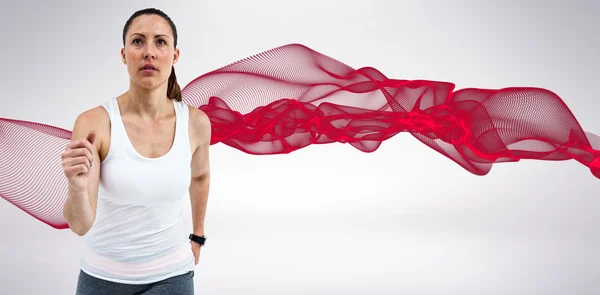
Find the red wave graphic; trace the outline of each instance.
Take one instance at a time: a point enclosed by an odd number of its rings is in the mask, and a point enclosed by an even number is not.
[[[0,118],[0,196],[32,216],[49,225],[58,229],[69,228],[62,214],[63,205],[67,197],[68,182],[64,175],[61,160],[61,154],[71,139],[71,131],[55,127],[37,123]]]
[[[185,102],[206,112],[211,119],[213,132],[212,144],[222,143],[247,153],[259,155],[289,153],[312,144],[347,143],[364,152],[373,152],[386,140],[401,132],[409,132],[420,141],[454,161],[468,171],[477,175],[486,175],[494,163],[518,161],[522,159],[551,160],[576,160],[589,168],[594,176],[600,178],[600,137],[584,131],[561,98],[549,90],[531,87],[514,87],[499,89],[479,89],[471,88],[454,91],[455,84],[436,81],[390,79],[374,68],[368,67],[356,69],[299,44],[290,44],[261,53],[200,76],[183,88],[182,97]],[[56,228],[67,228],[62,216],[62,206],[66,198],[67,182],[62,173],[59,156],[70,137],[69,131],[37,123],[0,119],[0,195],[36,218]]]

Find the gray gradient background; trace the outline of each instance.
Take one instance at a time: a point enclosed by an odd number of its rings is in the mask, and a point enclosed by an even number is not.
[[[600,268],[598,228],[600,224],[600,181],[592,176],[589,170],[575,161],[555,162],[528,161],[496,165],[487,177],[474,176],[405,133],[386,141],[376,153],[366,154],[342,144],[312,146],[286,156],[251,156],[220,144],[212,147],[212,182],[206,227],[208,237],[194,281],[199,294],[596,294],[600,291]],[[493,1],[350,1],[218,1],[168,1],[4,1],[0,7],[1,71],[0,117],[35,121],[70,129],[77,115],[127,90],[128,74],[119,57],[121,26],[135,10],[153,5],[168,12],[179,27],[182,56],[176,68],[181,86],[203,73],[267,49],[297,41],[354,67],[373,66],[391,78],[444,80],[456,83],[458,88],[470,87],[497,88],[511,86],[548,87],[563,98],[587,131],[600,134],[598,83],[600,76],[600,5],[593,1]],[[54,230],[1,199],[0,204],[0,294],[74,294],[82,239],[69,231]]]

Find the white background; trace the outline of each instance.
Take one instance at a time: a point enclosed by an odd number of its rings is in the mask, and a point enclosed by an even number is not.
[[[375,153],[363,153],[344,143],[314,146],[283,156],[251,156],[218,143],[211,150],[212,180],[206,225],[207,242],[196,270],[195,283],[199,294],[598,294],[600,271],[598,228],[600,224],[600,181],[576,161],[551,162],[533,161],[495,165],[488,176],[474,176],[405,133],[386,141]],[[300,43],[357,68],[372,65],[390,78],[453,81],[458,88],[477,87],[535,86],[549,89],[561,96],[587,131],[600,134],[598,83],[600,76],[600,5],[593,1],[453,1],[265,1],[218,1],[4,1],[0,9],[0,91],[0,117],[33,121],[70,129],[77,115],[127,90],[128,82],[126,67],[120,63],[121,31],[125,21],[136,10],[154,6],[168,13],[178,26],[182,56],[176,68],[181,87],[199,75],[251,55],[289,43]],[[69,231],[50,228],[1,199],[0,204],[0,294],[74,294],[82,239]]]

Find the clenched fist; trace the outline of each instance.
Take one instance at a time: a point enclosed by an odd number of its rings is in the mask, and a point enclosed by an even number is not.
[[[62,164],[64,172],[69,182],[71,189],[77,191],[83,191],[87,189],[88,179],[88,174],[93,162],[93,146],[96,135],[94,131],[91,131],[86,138],[73,141],[67,145],[65,151],[61,154],[62,158]]]

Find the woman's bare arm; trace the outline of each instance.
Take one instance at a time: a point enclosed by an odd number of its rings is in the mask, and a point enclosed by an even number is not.
[[[208,116],[201,110],[190,108],[190,135],[195,147],[193,151],[191,167],[192,178],[189,191],[192,211],[193,227],[193,232],[195,235],[204,236],[204,224],[210,184],[210,169],[209,152],[211,136],[211,126]]]
[[[76,120],[73,130],[71,142],[63,153],[63,167],[65,174],[69,181],[68,190],[68,196],[63,209],[63,214],[72,231],[81,236],[85,235],[93,225],[95,219],[100,169],[100,158],[99,153],[101,146],[101,142],[98,131],[103,127],[99,124],[105,123],[107,114],[101,108],[95,108],[81,114]],[[86,158],[87,157],[92,159],[90,168],[90,162],[85,162],[81,155],[85,153]],[[78,157],[82,161],[77,161]]]

